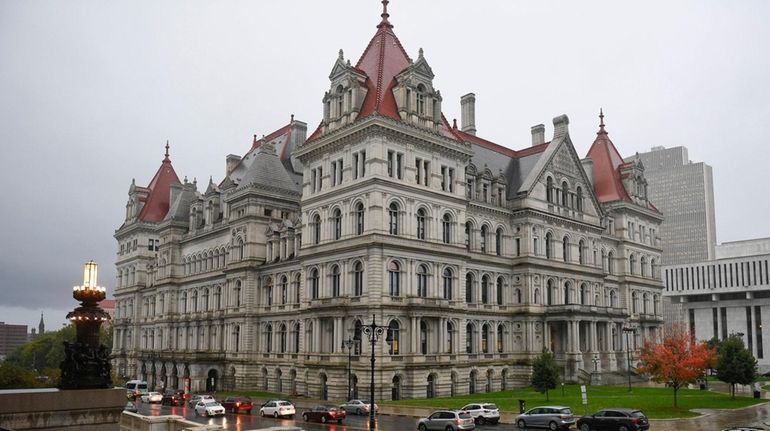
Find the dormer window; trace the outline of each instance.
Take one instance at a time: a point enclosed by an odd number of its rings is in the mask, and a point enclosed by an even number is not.
[[[340,117],[343,113],[344,103],[344,89],[342,85],[339,85],[336,90],[337,96],[337,110],[336,115]]]
[[[417,88],[417,111],[418,115],[425,115],[425,89],[424,85],[420,84],[419,84]]]

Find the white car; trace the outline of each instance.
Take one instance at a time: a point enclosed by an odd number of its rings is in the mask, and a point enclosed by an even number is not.
[[[340,405],[340,408],[344,409],[347,413],[352,414],[361,415],[368,414],[370,410],[370,403],[362,400],[354,399]],[[375,412],[378,412],[378,407],[375,403]]]
[[[195,411],[197,415],[206,416],[220,416],[225,415],[225,409],[220,403],[211,401],[199,401],[195,406]]]
[[[141,402],[146,403],[161,403],[163,396],[161,393],[157,392],[148,392],[148,393],[141,395]]]
[[[213,397],[213,396],[205,394],[197,394],[192,396],[189,402],[189,406],[192,407],[196,405],[199,401],[210,402],[216,402],[216,401]]]
[[[273,400],[268,402],[260,408],[260,416],[272,416],[276,418],[281,417],[288,417],[293,418],[296,412],[295,407],[291,402],[283,400]]]
[[[464,406],[461,410],[468,412],[474,420],[475,423],[480,424],[490,423],[495,424],[499,423],[500,417],[498,408],[495,404],[487,403],[472,403]]]

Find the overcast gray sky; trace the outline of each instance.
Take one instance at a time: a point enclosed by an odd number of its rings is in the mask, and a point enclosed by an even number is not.
[[[328,75],[341,47],[354,64],[375,31],[382,5],[377,0],[211,1],[0,1],[0,183],[5,187],[0,206],[0,321],[35,325],[44,309],[49,328],[58,328],[75,304],[70,287],[81,282],[82,264],[92,258],[100,264],[100,281],[111,293],[114,286],[115,230],[122,222],[131,178],[146,186],[161,162],[165,140],[170,139],[173,165],[180,176],[197,177],[202,192],[211,174],[216,182],[223,178],[226,154],[242,154],[249,148],[252,134],[266,134],[286,124],[291,113],[314,129],[322,114],[321,98],[328,85]],[[770,199],[766,198],[767,140],[770,130],[770,10],[769,1],[618,1],[392,0],[389,9],[396,34],[413,59],[422,46],[444,99],[443,108],[448,119],[459,117],[459,96],[476,92],[478,135],[517,150],[529,144],[529,127],[542,122],[552,134],[552,118],[565,112],[579,155],[584,156],[595,136],[599,106],[604,108],[609,135],[624,156],[648,150],[652,145],[687,146],[694,161],[705,161],[714,167],[718,242],[770,236]]]

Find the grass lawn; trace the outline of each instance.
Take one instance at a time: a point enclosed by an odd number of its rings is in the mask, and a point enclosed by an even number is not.
[[[767,401],[748,397],[737,397],[733,400],[727,395],[709,391],[681,389],[678,392],[678,408],[673,408],[673,390],[669,388],[635,387],[631,393],[626,386],[587,386],[588,406],[583,406],[581,400],[580,387],[576,385],[564,385],[565,396],[560,388],[549,392],[549,398],[547,402],[545,395],[528,388],[497,392],[466,395],[449,398],[422,399],[393,401],[383,401],[382,404],[416,406],[440,408],[459,408],[470,402],[493,402],[503,411],[518,412],[518,399],[524,399],[528,409],[540,405],[565,405],[571,407],[575,415],[581,415],[609,407],[629,407],[641,409],[652,419],[676,418],[697,416],[697,414],[688,410],[695,408],[709,408],[730,409],[748,406]]]

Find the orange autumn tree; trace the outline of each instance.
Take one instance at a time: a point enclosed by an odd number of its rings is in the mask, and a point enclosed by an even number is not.
[[[677,407],[677,393],[680,388],[702,376],[705,370],[713,365],[716,357],[716,352],[714,348],[710,348],[705,342],[699,342],[681,325],[676,325],[670,330],[666,332],[661,341],[647,340],[641,350],[639,371],[644,374],[649,375],[653,381],[664,383],[673,388],[674,394],[674,407]]]

